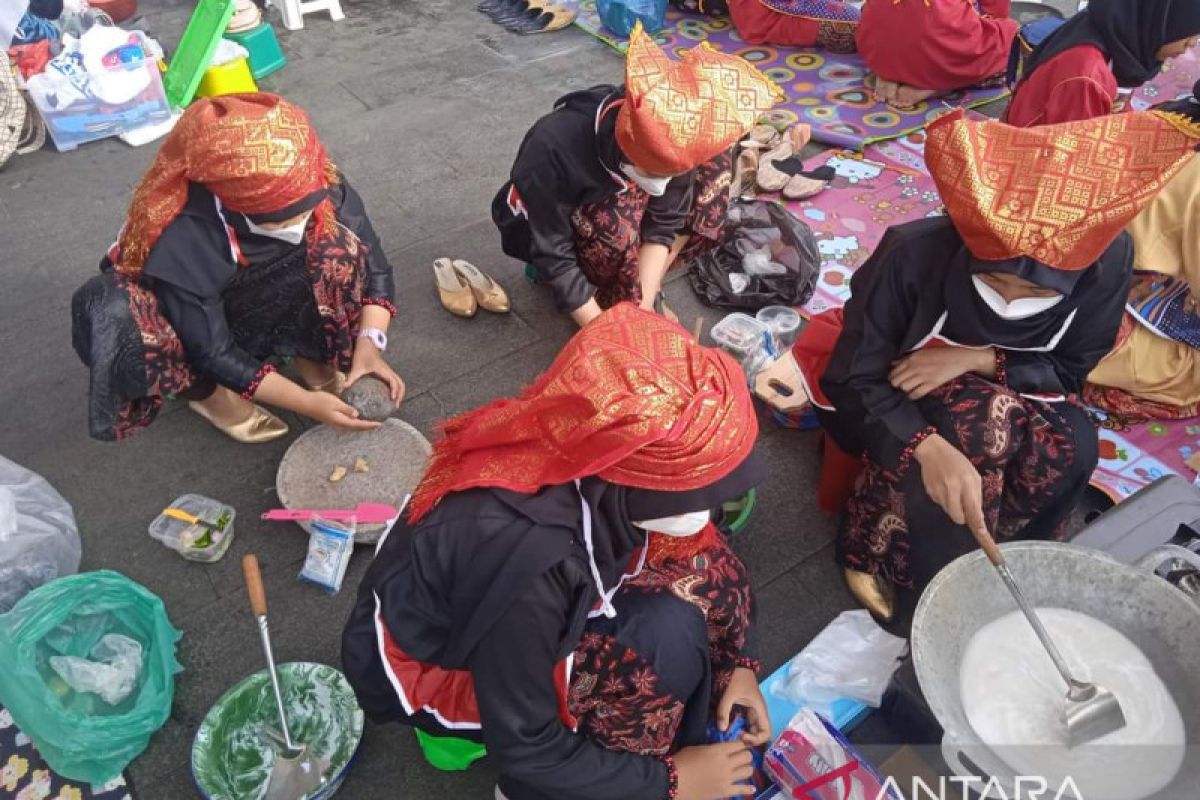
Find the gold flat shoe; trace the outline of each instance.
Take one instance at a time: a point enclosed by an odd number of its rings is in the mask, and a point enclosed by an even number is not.
[[[473,317],[476,313],[478,308],[478,303],[471,287],[465,284],[454,268],[450,258],[438,258],[432,263],[440,301],[446,310],[455,315],[467,318]]]
[[[844,568],[844,578],[848,588],[857,601],[878,620],[885,623],[891,621],[895,612],[895,588],[876,575],[848,568]]]
[[[488,311],[495,313],[507,313],[510,309],[510,302],[505,290],[490,277],[468,262],[463,260],[452,260],[452,266],[455,272],[468,284],[478,305]]]
[[[250,416],[241,422],[230,424],[222,424],[213,419],[201,404],[188,402],[189,408],[204,418],[219,430],[236,441],[246,444],[266,443],[277,439],[287,434],[289,429],[285,422],[259,405],[253,404]]]
[[[336,369],[332,378],[320,384],[307,384],[309,389],[315,391],[324,391],[339,397],[342,395],[346,387],[347,375]]]

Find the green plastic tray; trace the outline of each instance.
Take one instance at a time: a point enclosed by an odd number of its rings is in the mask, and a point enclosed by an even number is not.
[[[236,0],[200,0],[192,16],[162,82],[171,108],[180,109],[186,107],[193,99],[202,77],[205,72],[235,10]]]

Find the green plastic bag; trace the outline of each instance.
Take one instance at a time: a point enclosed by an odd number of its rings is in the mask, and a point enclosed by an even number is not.
[[[147,746],[151,735],[164,724],[170,713],[174,691],[174,675],[182,669],[175,657],[175,646],[182,633],[172,626],[162,601],[150,591],[117,572],[99,571],[59,578],[28,593],[11,611],[0,616],[0,701],[56,773],[75,781],[102,784],[118,776]],[[66,655],[87,658],[100,638],[111,633],[125,635],[141,643],[144,658],[135,690],[124,700],[111,706],[94,693],[73,691],[48,664],[51,656]]]

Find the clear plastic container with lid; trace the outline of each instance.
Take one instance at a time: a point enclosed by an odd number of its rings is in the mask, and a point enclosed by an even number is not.
[[[782,355],[790,351],[798,336],[801,322],[800,314],[793,308],[781,305],[771,305],[760,309],[756,315],[756,319],[768,327],[771,333],[775,350],[777,355]]]
[[[220,560],[228,550],[233,540],[235,511],[232,507],[210,498],[195,494],[186,494],[174,500],[167,508],[177,510],[187,515],[193,515],[203,522],[217,526],[217,530],[168,515],[165,510],[150,524],[149,535],[188,560],[210,563]]]
[[[769,327],[753,317],[739,311],[728,315],[712,327],[711,336],[716,343],[739,361],[748,378],[752,379],[757,372],[773,358],[771,333]]]

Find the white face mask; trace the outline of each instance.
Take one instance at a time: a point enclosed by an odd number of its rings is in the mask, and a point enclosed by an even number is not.
[[[621,164],[621,170],[625,175],[651,196],[662,196],[666,191],[672,177],[651,177],[643,174],[637,168],[630,164]]]
[[[1029,318],[1052,308],[1061,302],[1065,298],[1060,294],[1044,297],[1033,297],[1021,298],[1008,302],[994,289],[976,275],[972,275],[972,281],[978,294],[995,314],[1003,319],[1010,320],[1017,320]]]
[[[636,527],[674,537],[689,537],[697,534],[707,526],[711,519],[710,511],[699,511],[651,520],[632,522]]]
[[[303,218],[296,223],[283,228],[269,229],[261,227],[246,217],[247,225],[251,233],[280,240],[292,245],[300,244],[303,240],[308,222],[312,213],[311,211],[304,214]]]

